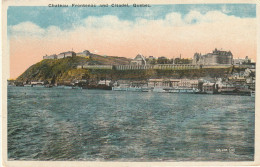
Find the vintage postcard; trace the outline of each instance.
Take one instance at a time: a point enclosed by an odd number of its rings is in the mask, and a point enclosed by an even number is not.
[[[4,0],[2,8],[3,76],[2,83],[3,166],[138,166],[233,165],[259,165],[259,106],[259,66],[259,1],[229,1],[229,3],[218,1],[152,1],[42,1],[36,2],[32,1]]]

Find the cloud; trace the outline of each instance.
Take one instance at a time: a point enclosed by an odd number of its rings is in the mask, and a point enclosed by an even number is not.
[[[29,22],[23,22],[19,24],[12,26],[9,27],[9,29],[12,35],[17,35],[15,36],[23,35],[21,36],[26,35],[31,36],[38,35],[36,36],[41,35],[43,35],[45,33],[45,29],[44,29],[33,23],[28,21]]]
[[[91,16],[83,20],[84,26],[87,28],[95,28],[93,29],[99,28],[103,28],[118,29],[130,27],[134,24],[133,23],[129,21],[121,20],[116,16],[110,15],[104,15],[106,16],[98,17]]]
[[[185,19],[184,19],[187,24],[197,23],[202,21],[206,21],[203,19],[203,16],[200,12],[196,11],[192,11],[190,12],[186,15]]]
[[[153,26],[168,29],[166,28],[183,27],[191,27],[195,25],[198,25],[206,23],[223,23],[230,22],[234,22],[238,23],[247,20],[256,20],[251,18],[241,18],[233,16],[229,16],[219,11],[212,11],[205,13],[207,14],[202,14],[198,11],[194,10],[183,16],[179,13],[173,12],[166,15],[164,19],[151,20],[138,17],[135,21],[121,20],[116,16],[112,15],[107,15],[99,17],[95,16],[90,16],[82,20],[77,24],[72,25],[68,29],[62,30],[56,26],[51,26],[45,29],[42,28],[35,24],[31,22],[25,22],[9,27],[9,32],[10,30],[12,36],[17,36],[21,35],[28,36],[44,36],[49,35],[54,36],[76,32],[79,30],[90,31],[96,31],[102,29],[119,30],[118,34],[121,31],[133,29],[149,29]]]
[[[228,9],[226,5],[223,5],[223,7],[221,9],[222,12],[226,14],[230,13],[231,11],[232,10]]]
[[[180,13],[178,13],[172,12],[174,13],[167,14],[165,18],[165,21],[169,24],[167,25],[176,26],[183,26],[184,24],[184,22]]]
[[[212,11],[208,12],[205,14],[204,15],[202,14],[198,11],[191,11],[185,16],[184,20],[186,24],[191,24],[206,23],[210,23],[223,22],[221,23],[230,22],[238,22],[242,20],[241,18],[233,16],[229,16],[219,11]]]

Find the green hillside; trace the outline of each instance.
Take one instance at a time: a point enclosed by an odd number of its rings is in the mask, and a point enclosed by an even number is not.
[[[92,55],[91,58],[77,57],[52,60],[51,59],[43,60],[35,64],[30,67],[20,76],[15,81],[21,82],[40,81],[44,81],[48,83],[55,84],[68,84],[76,80],[87,80],[91,83],[96,84],[100,80],[106,79],[115,81],[120,79],[135,80],[145,80],[151,78],[192,78],[194,79],[204,77],[208,77],[212,78],[219,77],[225,77],[229,74],[234,70],[232,67],[228,68],[199,69],[193,70],[135,70],[125,70],[121,71],[112,69],[113,70],[92,69],[94,70],[81,69],[77,69],[77,66],[85,64],[110,65],[129,64],[130,59],[119,57],[106,56]]]
[[[130,59],[119,57],[105,56],[107,57],[96,55],[92,55],[91,58],[77,57],[70,58],[56,59],[58,60],[46,59],[41,61],[35,64],[30,67],[21,75],[15,80],[18,81],[22,82],[39,81],[47,81],[50,83],[55,83],[67,81],[71,81],[76,79],[89,78],[94,77],[94,76],[90,74],[88,70],[84,69],[77,69],[77,65],[82,65],[87,63],[90,64],[108,65],[129,64],[130,60]]]

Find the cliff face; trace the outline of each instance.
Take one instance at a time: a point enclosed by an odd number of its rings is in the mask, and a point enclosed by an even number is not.
[[[117,57],[107,56],[107,57],[96,55],[94,55],[89,58],[80,57],[66,58],[54,60],[52,59],[46,59],[39,62],[35,64],[30,67],[22,74],[15,80],[23,82],[38,81],[47,81],[50,83],[54,83],[67,81],[71,81],[76,79],[89,78],[94,77],[94,75],[91,75],[88,70],[84,69],[77,69],[77,65],[82,65],[87,63],[91,64],[108,65],[129,64],[130,60],[130,59],[125,58],[121,57]]]
[[[105,70],[97,69],[93,70],[81,69],[77,69],[77,66],[85,64],[110,65],[129,64],[130,59],[119,57],[92,55],[91,58],[76,57],[70,58],[66,58],[55,60],[47,59],[33,65],[26,70],[22,75],[18,77],[16,81],[20,82],[41,81],[45,81],[52,84],[58,83],[59,84],[67,84],[76,80],[80,80],[85,79],[90,81],[96,83],[100,80],[106,79],[113,80],[127,79],[130,80],[145,80],[151,78],[190,78],[197,79],[203,77],[208,77],[212,78],[219,77],[225,77],[232,72],[232,68],[223,68],[187,70],[149,70],[125,70],[121,71],[117,70]]]

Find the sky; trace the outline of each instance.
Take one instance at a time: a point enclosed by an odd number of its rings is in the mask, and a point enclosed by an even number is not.
[[[256,4],[177,4],[175,5],[153,5],[149,8],[137,8],[131,7],[127,8],[99,7],[93,8],[57,7],[22,7],[12,6],[8,8],[7,16],[10,63],[10,78],[14,79],[24,72],[27,68],[41,60],[44,55],[58,54],[64,51],[72,50],[78,52],[85,50],[102,55],[117,56],[121,56],[133,58],[139,53],[145,56],[164,56],[170,58],[178,57],[180,54],[185,58],[192,58],[195,52],[205,54],[210,52],[216,48],[233,52],[234,58],[243,58],[247,56],[252,59],[256,60],[256,35],[257,31],[256,18]]]

